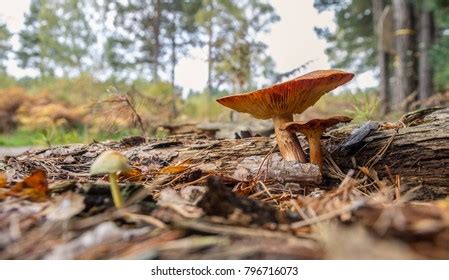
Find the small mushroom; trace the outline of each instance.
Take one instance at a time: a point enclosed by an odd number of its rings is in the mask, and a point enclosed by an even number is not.
[[[302,122],[290,122],[283,125],[282,129],[288,131],[292,133],[297,132],[301,132],[307,137],[309,145],[310,155],[310,162],[317,165],[322,169],[322,155],[320,139],[324,131],[328,128],[339,123],[343,123],[350,122],[352,118],[344,116],[336,116],[326,119],[314,119],[304,123]]]
[[[108,174],[110,183],[111,191],[114,203],[117,208],[122,208],[124,203],[121,194],[118,183],[117,177],[117,173],[121,171],[125,171],[129,169],[128,160],[124,155],[117,151],[110,150],[104,152],[98,156],[91,166],[90,171],[90,175],[101,174]]]
[[[284,159],[288,161],[293,161],[306,162],[305,155],[295,134],[289,131],[280,129],[285,123],[293,121],[293,114],[299,114],[315,104],[321,96],[328,92],[349,81],[353,78],[353,74],[338,70],[318,70],[299,77],[292,80],[277,84],[270,87],[251,92],[223,97],[216,101],[222,105],[239,112],[248,113],[258,119],[272,119],[274,125],[276,138],[279,149]]]

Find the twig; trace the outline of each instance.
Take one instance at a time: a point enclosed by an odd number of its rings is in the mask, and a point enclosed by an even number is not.
[[[360,200],[362,201],[358,201],[351,203],[351,204],[341,208],[318,216],[305,221],[301,221],[293,223],[289,226],[293,229],[301,228],[302,227],[307,226],[333,218],[348,211],[351,211],[362,206],[365,202],[365,200]]]
[[[258,181],[259,184],[262,185],[262,186],[265,191],[269,196],[278,206],[279,203],[278,202],[273,196],[270,192],[268,188],[266,186],[262,181]]]
[[[156,218],[148,215],[138,214],[125,211],[119,211],[119,215],[121,215],[132,220],[137,221],[142,221],[148,224],[150,224],[158,228],[165,228],[167,227],[163,222]]]

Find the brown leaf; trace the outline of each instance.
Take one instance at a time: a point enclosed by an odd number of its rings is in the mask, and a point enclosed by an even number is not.
[[[7,183],[7,178],[5,174],[6,173],[1,172],[0,175],[0,188],[2,188],[6,187]]]
[[[8,194],[16,196],[24,196],[28,197],[31,201],[40,202],[48,200],[48,186],[47,175],[45,171],[40,169],[37,169],[32,172],[30,176],[26,177],[22,182],[18,182],[11,190]]]
[[[142,181],[144,177],[139,169],[135,168],[131,168],[131,169],[124,171],[119,174],[118,180],[121,181],[137,182]]]
[[[190,167],[186,165],[176,165],[174,166],[167,166],[161,169],[160,172],[160,173],[167,174],[177,174],[181,173],[185,171]]]

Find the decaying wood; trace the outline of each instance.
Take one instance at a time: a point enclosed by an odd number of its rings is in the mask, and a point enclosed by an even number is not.
[[[383,156],[376,158],[376,163],[373,167],[381,178],[394,178],[399,175],[401,182],[401,186],[407,188],[420,187],[416,194],[421,198],[426,199],[434,199],[449,194],[449,109],[445,108],[434,112],[426,116],[421,116],[421,118],[408,118],[413,121],[405,123],[407,127],[385,130],[381,130],[373,133],[363,140],[363,146],[358,150],[353,151],[352,155],[347,156],[343,156],[337,151],[331,154],[336,162],[343,170],[356,167],[352,164],[355,163],[359,166],[364,166],[371,159],[392,139],[391,143]],[[421,114],[417,111],[416,115]]]
[[[280,183],[289,183],[287,182],[296,183],[301,182],[315,184],[320,184],[322,179],[321,172],[318,166],[310,163],[302,163],[291,161],[286,161],[278,154],[273,154],[270,158],[259,156],[254,156],[245,158],[236,166],[235,171],[232,175],[233,178],[239,181],[264,180],[262,181],[273,180]]]
[[[113,149],[121,150],[130,160],[131,164],[141,169],[148,183],[166,186],[183,181],[196,181],[211,173],[231,177],[235,172],[238,165],[246,158],[255,156],[266,157],[275,145],[275,138],[259,137],[240,139],[227,139],[213,140],[192,135],[170,137],[162,141],[151,140],[96,143],[88,145],[73,145],[26,153],[17,157],[6,157],[0,165],[1,169],[5,170],[9,181],[19,180],[36,168],[44,169],[48,174],[50,182],[60,180],[75,179],[83,182],[94,179],[88,173],[91,162],[104,150]],[[442,109],[426,111],[427,115],[421,112],[409,115],[403,122],[381,126],[349,150],[342,152],[341,147],[347,140],[351,132],[342,128],[329,132],[323,139],[324,146],[344,175],[350,169],[357,169],[364,166],[375,170],[380,178],[396,182],[399,175],[401,188],[422,187],[418,192],[421,198],[428,199],[439,197],[449,193],[449,108]],[[186,171],[179,174],[160,174],[161,167],[187,165]],[[307,142],[303,136],[298,135],[302,146],[307,147]],[[324,177],[329,176],[328,168],[324,168]]]

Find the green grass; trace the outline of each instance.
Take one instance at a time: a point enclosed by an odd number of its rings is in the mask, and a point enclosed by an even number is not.
[[[35,145],[33,141],[33,140],[38,138],[38,133],[31,131],[17,131],[13,133],[4,134],[0,134],[0,146],[13,147],[17,147],[30,146]]]
[[[59,128],[57,129],[49,129],[41,131],[18,130],[7,134],[0,134],[0,146],[9,147],[15,147],[38,146],[46,147],[56,145],[75,143],[89,143],[93,141],[116,140],[122,139],[122,138],[127,136],[138,135],[138,131],[134,130],[127,130],[114,133],[103,131],[98,133],[92,134],[82,129],[76,129],[68,130]]]

